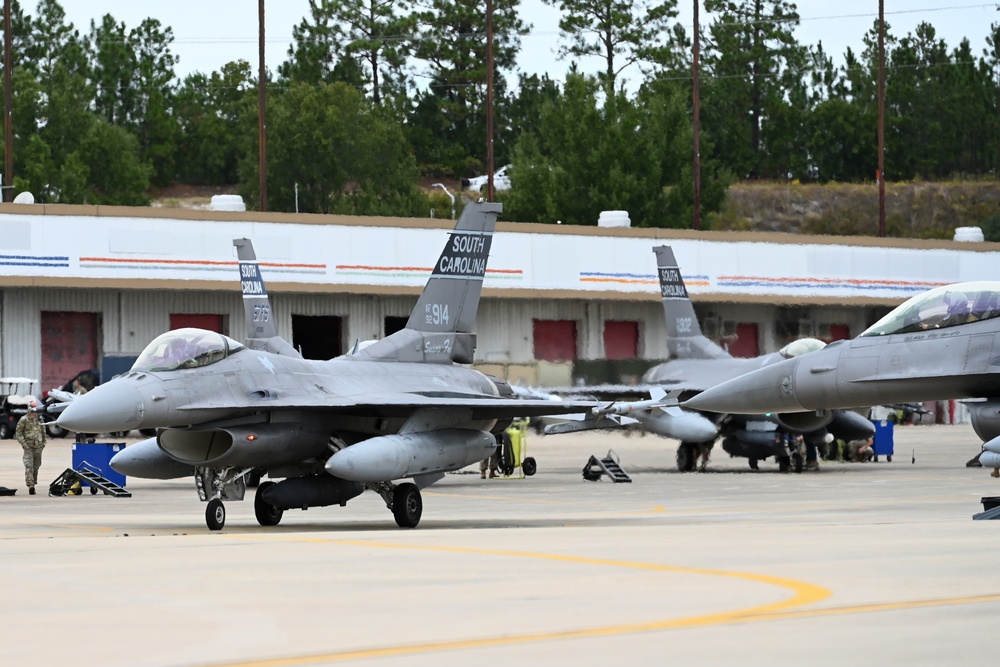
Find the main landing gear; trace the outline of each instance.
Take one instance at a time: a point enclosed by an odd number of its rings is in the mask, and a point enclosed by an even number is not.
[[[234,467],[225,469],[197,468],[195,474],[196,486],[200,499],[207,502],[205,517],[207,527],[213,531],[222,530],[226,521],[226,509],[223,501],[244,500],[247,478],[255,469]],[[419,524],[422,514],[422,495],[416,484],[409,482],[398,484],[388,482],[368,483],[365,488],[375,491],[382,497],[400,528],[414,528]],[[254,512],[258,523],[263,526],[274,526],[279,524],[283,517],[284,509],[266,501],[263,494],[276,483],[270,480],[260,483],[254,497]],[[346,500],[360,493],[360,489],[340,499],[322,503],[311,502],[309,506],[321,506],[331,504],[346,504]]]
[[[368,485],[381,496],[392,513],[398,526],[402,528],[413,528],[417,526],[422,516],[422,498],[419,488],[414,484],[409,482],[396,485],[389,482],[382,482]]]
[[[279,524],[283,516],[283,509],[269,503],[263,499],[263,494],[267,489],[275,484],[272,480],[260,483],[255,494],[254,503],[255,516],[258,522],[261,526],[275,526]]]

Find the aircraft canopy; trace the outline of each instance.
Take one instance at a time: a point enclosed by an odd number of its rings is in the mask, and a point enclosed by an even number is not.
[[[197,368],[217,362],[236,352],[245,349],[243,345],[219,333],[193,328],[183,328],[164,333],[150,342],[133,364],[132,371],[166,371]]]
[[[876,336],[920,332],[961,325],[1000,316],[1000,282],[980,281],[941,286],[918,295],[903,303],[860,335],[865,336]]]
[[[807,353],[812,352],[825,347],[826,343],[816,338],[803,338],[791,342],[783,347],[779,352],[786,359],[797,357]]]

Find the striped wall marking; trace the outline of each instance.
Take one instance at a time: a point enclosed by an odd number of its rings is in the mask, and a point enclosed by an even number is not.
[[[798,288],[803,287],[862,289],[900,289],[912,291],[922,291],[948,284],[941,282],[867,279],[790,277],[773,277],[729,275],[723,275],[718,277],[719,284],[729,286],[757,286]]]
[[[657,275],[647,274],[595,272],[588,271],[579,273],[579,281],[586,283],[617,284],[637,284],[659,286]],[[693,276],[682,276],[686,286],[693,286],[706,287],[710,286],[709,275],[695,275]]]
[[[90,257],[80,257],[81,267],[90,268],[113,268],[139,270],[169,270],[184,269],[198,271],[235,271],[239,265],[238,261],[226,260],[222,261],[212,260],[164,259]],[[259,262],[260,266],[267,269],[269,273],[327,273],[327,264],[293,263]]]
[[[0,266],[25,266],[52,267],[69,267],[69,256],[31,256],[33,255],[0,254]]]

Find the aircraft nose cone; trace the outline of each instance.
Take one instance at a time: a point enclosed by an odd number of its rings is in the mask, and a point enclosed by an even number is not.
[[[796,369],[799,360],[793,359],[766,366],[714,386],[684,402],[681,407],[711,412],[743,414],[794,412],[806,411],[796,396]]]
[[[93,433],[130,430],[140,424],[144,411],[143,396],[130,384],[113,381],[100,386],[87,393],[76,397],[63,411],[55,423],[71,431]]]

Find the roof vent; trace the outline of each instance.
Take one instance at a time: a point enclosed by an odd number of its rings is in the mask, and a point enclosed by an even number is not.
[[[599,216],[598,227],[630,227],[630,219],[627,211],[619,210],[611,210],[609,211],[602,211]]]
[[[210,209],[217,211],[245,211],[246,207],[242,197],[239,195],[225,194],[223,195],[215,195],[211,197]]]
[[[984,235],[981,228],[973,226],[974,227],[956,227],[953,239],[954,241],[969,242],[984,242]]]

